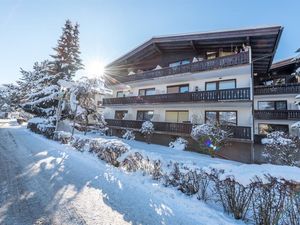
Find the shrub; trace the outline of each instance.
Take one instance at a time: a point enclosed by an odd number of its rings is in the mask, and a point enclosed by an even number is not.
[[[250,207],[254,191],[256,187],[255,183],[252,183],[246,186],[244,186],[236,181],[233,177],[229,177],[224,180],[216,179],[214,179],[214,185],[215,191],[218,196],[218,200],[221,202],[223,207],[226,212],[231,213],[234,215],[235,219],[245,219]]]
[[[160,160],[151,160],[147,157],[142,156],[139,152],[134,152],[136,153],[131,154],[124,159],[120,165],[128,171],[134,172],[138,170],[143,171],[144,174],[149,174],[151,175],[153,179],[157,180],[161,178],[162,177],[162,173],[161,164]]]
[[[66,144],[70,142],[71,140],[72,134],[68,132],[60,131],[55,131],[54,134],[53,139],[62,143],[62,144]]]
[[[179,137],[174,141],[169,143],[169,147],[173,149],[179,150],[183,150],[181,151],[185,150],[188,143],[188,141],[183,138]]]
[[[41,118],[37,118],[37,117],[28,121],[27,128],[31,130],[31,131],[36,133],[41,134],[50,139],[53,139],[54,131],[55,131],[55,127],[52,122],[47,119]]]
[[[275,132],[269,133],[265,139],[262,139],[262,143],[265,144],[264,150],[263,153],[264,157],[271,163],[276,164],[294,166],[299,166],[299,161],[296,160],[298,155],[300,152],[300,141],[298,137],[290,137],[286,134],[284,132],[276,131]]]
[[[122,138],[128,140],[134,140],[135,138],[135,136],[133,130],[127,129],[126,129],[124,134],[123,134]]]
[[[142,127],[140,129],[141,134],[144,136],[148,144],[150,144],[152,135],[153,135],[154,130],[154,126],[152,122],[150,121],[145,121],[144,123],[143,121]]]
[[[254,197],[252,201],[252,208],[253,216],[255,224],[259,225],[280,224],[280,223],[284,216],[284,204],[286,199],[287,193],[287,189],[285,184],[280,182],[276,177],[266,176],[268,183],[263,183],[261,179],[257,178],[254,182],[256,186],[255,192],[254,193]]]
[[[89,146],[90,152],[96,153],[99,158],[117,167],[119,166],[119,162],[117,160],[121,155],[129,151],[130,147],[126,144],[118,140],[110,139],[112,140],[108,140],[101,138],[97,138],[99,139],[94,139],[90,141]]]
[[[223,130],[219,125],[207,124],[201,124],[203,125],[198,125],[194,126],[191,132],[191,136],[194,140],[198,141],[202,148],[206,150],[213,158],[214,156],[214,152],[218,150],[225,145],[227,140],[230,135],[227,131]]]
[[[73,139],[72,137],[71,143],[72,147],[73,147],[80,151],[83,151],[87,149],[89,150],[89,146],[90,138],[89,138],[85,136],[86,137],[77,136],[73,136]]]

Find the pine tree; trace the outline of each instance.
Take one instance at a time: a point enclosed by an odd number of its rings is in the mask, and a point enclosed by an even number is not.
[[[72,80],[78,70],[83,69],[83,65],[80,58],[79,41],[79,25],[77,24],[73,25],[70,20],[67,20],[63,28],[63,32],[58,42],[57,47],[53,48],[56,54],[50,56],[54,59],[51,63],[51,68],[49,72],[54,75],[59,79],[66,80]]]
[[[32,113],[39,117],[53,117],[55,113],[55,108],[57,105],[58,100],[57,99],[59,88],[55,81],[54,76],[49,75],[48,71],[49,69],[49,62],[46,60],[40,63],[36,62],[33,67],[33,71],[29,72],[23,72],[24,76],[23,79],[23,83],[19,82],[20,87],[23,87],[25,90],[29,88],[31,89],[26,91],[27,93],[25,96],[24,102],[22,105],[24,110],[30,113]]]

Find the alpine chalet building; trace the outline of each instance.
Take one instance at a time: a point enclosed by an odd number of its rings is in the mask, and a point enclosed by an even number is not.
[[[167,144],[172,140],[180,136],[189,140],[190,148],[194,149],[198,146],[189,138],[193,124],[200,124],[214,122],[218,122],[232,133],[230,148],[223,150],[221,154],[226,157],[228,150],[231,158],[246,161],[254,161],[254,142],[262,135],[272,130],[281,129],[280,125],[285,125],[285,129],[290,133],[292,122],[300,118],[300,113],[291,102],[299,90],[298,84],[289,84],[287,70],[282,68],[282,62],[271,66],[283,29],[280,25],[264,27],[213,32],[154,37],[111,63],[106,68],[106,78],[109,88],[113,90],[113,94],[103,99],[105,118],[114,135],[120,135],[124,129],[129,128],[139,130],[144,120],[152,120],[155,130],[153,143]],[[280,79],[284,77],[284,83],[277,83],[276,78]],[[236,152],[236,156],[232,156],[232,152]]]

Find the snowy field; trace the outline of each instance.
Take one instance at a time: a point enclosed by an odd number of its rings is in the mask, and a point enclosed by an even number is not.
[[[71,148],[46,139],[29,131],[25,128],[17,125],[12,121],[5,121],[1,120],[0,126],[0,224],[18,224],[22,225],[37,224],[147,224],[201,224],[214,224],[218,225],[235,224],[244,224],[235,220],[220,210],[209,206],[195,199],[191,199],[171,188],[166,188],[146,177],[133,173],[129,174],[107,165],[90,154],[78,152]],[[213,161],[205,156],[200,164],[209,165]],[[192,153],[187,153],[184,160],[191,161],[196,155]],[[134,142],[135,147],[143,147],[142,143]],[[153,146],[153,155],[159,146]],[[220,164],[222,161],[217,160]]]

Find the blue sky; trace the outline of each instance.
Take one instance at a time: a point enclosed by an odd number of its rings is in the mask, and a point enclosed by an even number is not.
[[[215,30],[266,25],[284,25],[284,30],[275,60],[282,59],[294,55],[294,51],[300,47],[300,16],[299,12],[300,6],[300,0],[287,0],[283,1],[259,0],[244,1],[234,0],[207,0],[203,1],[181,0],[154,0],[150,1],[142,0],[109,0],[105,1],[87,0],[0,0],[0,84],[14,81],[20,77],[19,68],[30,69],[34,62],[49,58],[49,55],[53,53],[52,49],[61,33],[61,28],[67,18],[80,23],[81,39],[81,49],[83,62],[87,64],[97,59],[107,63],[125,53],[155,35],[160,35],[193,32],[198,32]]]

